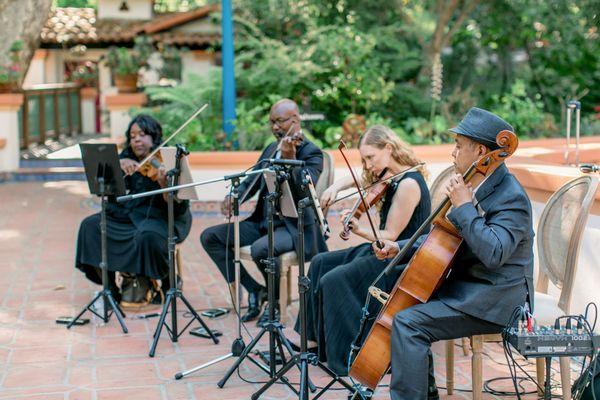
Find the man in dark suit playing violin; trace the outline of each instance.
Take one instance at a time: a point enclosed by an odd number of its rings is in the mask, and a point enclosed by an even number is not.
[[[477,186],[464,183],[463,176],[469,166],[490,151],[500,148],[495,141],[496,135],[503,130],[514,131],[510,125],[494,114],[477,108],[472,108],[458,126],[450,131],[456,134],[453,157],[456,174],[449,181],[446,191],[453,207],[446,217],[456,228],[464,240],[454,261],[452,273],[429,302],[416,305],[396,314],[392,325],[391,352],[392,376],[390,390],[392,399],[426,399],[428,390],[428,354],[432,342],[469,336],[477,334],[498,333],[506,326],[515,308],[533,302],[533,235],[531,205],[528,197],[521,185],[502,163]],[[373,246],[376,255],[382,259],[395,256],[404,243],[386,241],[383,250]]]
[[[305,167],[295,167],[290,171],[289,183],[295,202],[307,196],[307,192],[301,188],[303,171],[309,172],[312,182],[316,182],[323,168],[323,155],[320,149],[302,135],[298,105],[290,99],[283,99],[273,105],[270,112],[270,123],[272,132],[277,140],[266,147],[262,153],[254,169],[268,168],[268,163],[260,161],[271,158],[294,159],[305,161]],[[261,270],[266,282],[265,264],[260,261],[268,257],[267,216],[267,202],[264,198],[268,192],[263,175],[254,175],[242,182],[239,187],[240,205],[258,192],[258,200],[256,208],[250,217],[240,223],[240,246],[251,245],[251,256]],[[233,228],[227,224],[222,224],[206,229],[201,235],[201,241],[204,248],[215,263],[230,285],[234,280]],[[274,257],[296,249],[297,219],[275,215],[274,220]],[[240,272],[240,281],[248,292],[248,310],[242,317],[243,322],[256,319],[267,297],[266,288],[254,280],[242,266]],[[304,231],[306,260],[310,260],[312,256],[327,249],[324,239],[315,220],[313,209],[309,208],[305,212]],[[223,215],[229,216],[231,212],[231,199],[227,195],[222,206]],[[269,318],[266,311],[259,320],[259,327]],[[275,288],[279,287],[278,275]]]

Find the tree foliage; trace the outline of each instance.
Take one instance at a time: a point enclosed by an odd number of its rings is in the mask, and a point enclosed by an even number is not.
[[[271,103],[283,97],[293,98],[304,111],[325,113],[326,121],[312,122],[309,126],[316,141],[326,146],[333,145],[340,136],[343,121],[351,114],[363,115],[368,123],[382,122],[394,128],[399,135],[413,143],[439,143],[451,139],[445,133],[472,105],[494,110],[514,125],[520,137],[555,135],[561,130],[563,104],[571,98],[582,98],[582,134],[600,134],[600,123],[592,115],[593,107],[600,105],[600,53],[598,0],[500,0],[496,1],[416,0],[367,1],[351,0],[234,0],[235,62],[238,96],[236,138],[241,148],[260,148],[269,137],[266,119]],[[222,141],[207,142],[210,146],[231,145]],[[221,139],[220,127],[215,123],[215,134]]]

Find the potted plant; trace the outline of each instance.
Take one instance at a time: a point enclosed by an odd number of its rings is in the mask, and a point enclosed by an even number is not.
[[[97,65],[90,61],[86,61],[85,63],[77,65],[72,71],[67,79],[71,82],[79,83],[82,87],[95,87],[97,83],[98,76],[98,72]]]
[[[22,76],[21,63],[20,65],[21,57],[21,52],[23,48],[23,42],[20,40],[15,40],[12,44],[9,50],[9,62],[5,64],[0,64],[0,93],[4,93],[11,92],[18,89]]]
[[[129,93],[137,91],[137,87],[138,73],[141,68],[147,65],[147,60],[155,49],[150,38],[144,36],[136,37],[134,46],[132,50],[122,47],[111,46],[104,58],[113,75],[114,82],[120,93]]]

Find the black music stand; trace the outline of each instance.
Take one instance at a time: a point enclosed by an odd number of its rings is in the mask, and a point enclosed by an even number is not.
[[[266,197],[268,208],[267,214],[268,218],[268,256],[266,260],[261,260],[266,264],[269,311],[269,319],[263,326],[261,330],[241,353],[236,361],[217,384],[221,389],[234,372],[247,357],[265,333],[269,333],[269,376],[272,378],[276,376],[276,351],[278,350],[285,364],[287,363],[283,348],[285,347],[291,356],[295,354],[290,343],[283,333],[283,325],[275,318],[275,278],[277,271],[277,267],[274,254],[274,223],[273,216],[276,212],[276,205],[278,201],[283,215],[288,216],[297,215],[287,180],[289,176],[284,167],[272,164],[269,171],[265,172],[265,180],[268,187],[269,193]],[[286,377],[278,378],[298,395],[298,391],[292,385]],[[315,387],[309,382],[311,390]]]
[[[85,172],[91,194],[95,194],[101,197],[101,219],[100,223],[101,237],[101,261],[100,266],[102,273],[102,282],[103,290],[96,295],[67,326],[67,330],[88,310],[107,323],[113,312],[115,313],[124,333],[129,333],[123,320],[124,314],[116,302],[108,285],[107,245],[106,234],[106,212],[107,196],[116,196],[125,194],[125,185],[117,151],[116,144],[96,144],[82,143],[80,145]],[[102,315],[98,314],[91,306],[101,298],[103,299],[103,308]]]

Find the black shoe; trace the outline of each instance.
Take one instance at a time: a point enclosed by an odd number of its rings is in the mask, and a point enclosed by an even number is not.
[[[427,399],[430,400],[439,400],[439,394],[437,388],[438,387],[429,387],[428,390],[428,394]]]
[[[265,324],[269,321],[269,306],[267,305],[264,310],[262,314],[257,322],[257,327],[263,328]],[[280,314],[279,307],[276,307],[274,311],[274,320],[279,321],[280,319]]]
[[[265,289],[261,288],[258,292],[249,292],[248,297],[248,307],[247,311],[241,318],[241,322],[246,322],[251,321],[257,318],[260,314],[261,308],[267,298]]]

